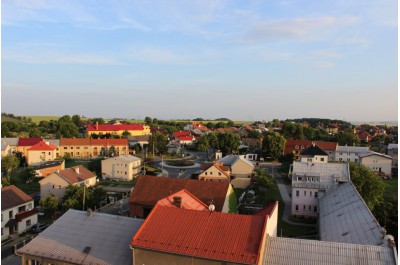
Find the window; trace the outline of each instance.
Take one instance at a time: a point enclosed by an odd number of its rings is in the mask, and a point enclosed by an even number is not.
[[[324,158],[321,158],[321,161],[324,161]]]
[[[358,162],[358,159],[355,159],[355,162]]]
[[[318,192],[315,192],[314,197],[317,198],[318,196]]]
[[[30,261],[31,263],[29,264],[34,265],[40,265],[40,264],[39,260],[31,259]]]
[[[64,147],[64,150],[68,149],[66,148],[68,147]]]
[[[342,161],[342,158],[339,158],[339,161]]]
[[[127,172],[125,170],[125,175],[127,175]]]
[[[70,149],[73,149],[73,147],[70,147]]]
[[[207,175],[207,172],[205,172],[205,175]]]
[[[299,208],[297,204],[295,207],[296,212],[297,211],[298,211]]]
[[[89,147],[85,147],[83,148],[87,150],[88,148]]]
[[[314,212],[317,212],[317,206],[314,206]]]
[[[80,149],[80,147],[76,147],[76,149]]]
[[[211,176],[213,172],[211,170],[210,174]]]
[[[304,191],[304,196],[306,196],[306,191]]]
[[[296,197],[299,197],[299,190],[296,190]]]
[[[51,155],[51,152],[48,152],[48,155]]]
[[[312,197],[312,191],[310,191],[310,197]]]
[[[9,218],[13,218],[13,211],[11,211],[13,210],[9,211]]]
[[[31,220],[30,219],[26,221],[26,225],[27,227],[31,226]]]
[[[310,204],[309,206],[309,211],[311,211],[311,207],[312,208]]]
[[[221,172],[218,172],[218,176],[221,176]]]
[[[303,211],[307,210],[306,209],[306,206],[304,204],[303,206]]]

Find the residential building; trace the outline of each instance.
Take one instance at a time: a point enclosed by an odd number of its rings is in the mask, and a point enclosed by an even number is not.
[[[60,155],[60,139],[45,139],[45,141],[52,145],[56,147],[56,157],[59,157]]]
[[[129,181],[138,176],[141,170],[142,162],[140,158],[130,155],[120,155],[120,156],[109,158],[101,161],[101,168],[102,178],[105,179],[120,180],[125,181]]]
[[[169,207],[178,208],[188,209],[200,211],[209,211],[209,206],[204,203],[188,191],[184,189],[183,189],[165,198],[158,201],[156,205]]]
[[[219,182],[203,181],[188,179],[162,178],[163,177],[147,176],[141,175],[138,178],[134,189],[130,196],[129,202],[130,206],[130,216],[133,217],[146,218],[158,201],[179,191],[185,189],[191,193],[207,205],[214,204],[215,206],[215,210],[219,212],[229,212],[229,198],[234,191],[229,182]]]
[[[339,126],[335,124],[331,125],[330,125],[326,127],[326,132],[329,134],[337,134],[339,130]]]
[[[246,159],[245,159],[243,155],[230,155],[223,157],[216,161],[221,163],[225,166],[228,166],[229,168],[231,179],[231,183],[234,188],[240,188],[245,189],[250,185],[251,179],[254,169],[253,163]]]
[[[139,135],[137,136],[128,136],[128,140],[129,146],[137,145],[137,144],[141,146],[142,149],[144,146],[149,144],[149,141],[150,135]]]
[[[21,264],[56,264],[109,265],[132,264],[132,254],[129,248],[129,244],[133,235],[135,234],[143,222],[143,220],[91,211],[86,212],[70,209],[45,230],[37,236],[30,242],[18,250],[18,253],[21,257]]]
[[[361,141],[367,143],[372,139],[372,137],[367,131],[363,131],[359,133],[355,136]]]
[[[43,198],[50,194],[60,199],[64,198],[65,191],[68,185],[84,186],[87,187],[93,186],[97,183],[95,174],[84,167],[81,165],[54,172],[43,179],[39,181],[40,185],[40,194],[42,198]]]
[[[217,162],[215,163],[211,163],[203,164],[201,168],[203,172],[199,174],[198,178],[199,180],[210,181],[222,182],[225,181],[229,182],[230,180],[230,175],[229,166],[223,166],[222,162]]]
[[[17,235],[23,233],[38,222],[38,218],[36,209],[34,207],[34,202],[33,198],[29,196],[21,190],[12,184],[11,186],[3,187],[1,190],[1,239],[2,241],[12,235]]]
[[[89,137],[93,134],[103,135],[108,134],[113,135],[117,135],[122,136],[122,135],[125,131],[129,132],[131,136],[145,135],[149,135],[151,134],[149,125],[137,124],[117,124],[113,125],[107,124],[101,124],[95,123],[97,124],[88,124],[87,127],[87,133]]]
[[[1,138],[1,157],[8,156],[6,155],[11,155],[17,152],[18,140],[18,138]]]
[[[47,142],[43,141],[41,141],[27,150],[27,164],[30,166],[37,166],[45,163],[49,161],[54,161],[56,158],[56,151],[57,147],[52,145]]]
[[[314,144],[304,149],[300,154],[300,162],[304,162],[323,163],[328,163],[328,154],[319,147]]]
[[[398,144],[389,144],[387,149],[389,150],[387,152],[388,156],[391,156],[393,160],[392,165],[392,166],[397,167],[398,165]]]
[[[222,213],[213,211],[201,211],[159,206],[155,207],[131,241],[134,265],[143,264],[159,264],[162,260],[164,264],[178,264],[182,265],[201,264],[263,264],[265,242],[268,236],[277,236],[277,218],[278,202],[272,204],[269,214],[265,215],[243,215]]]
[[[102,139],[80,138],[60,138],[60,155],[63,156],[66,154],[70,154],[74,158],[95,158],[99,156],[124,155],[128,154],[129,150],[129,145],[127,139]],[[111,146],[114,146],[115,153],[111,155],[110,150]]]
[[[93,157],[93,152],[91,146],[91,139],[89,138],[61,138],[60,141],[60,156],[62,157],[66,155],[67,154],[71,155],[71,157],[75,157],[88,158]]]
[[[22,137],[18,139],[17,151],[20,152],[22,152],[25,157],[29,156],[28,155],[28,149],[33,146],[42,141],[43,141],[43,138],[38,137],[36,138],[22,138]]]
[[[335,152],[338,145],[337,142],[312,141],[304,140],[287,140],[285,145],[284,154],[285,155],[293,152],[295,160],[297,160],[300,158],[300,154],[303,150],[312,145],[313,145],[313,143],[320,148],[325,152],[328,154],[328,161],[335,161]]]
[[[179,140],[180,137],[184,137],[191,136],[190,132],[188,131],[175,131],[177,132],[173,132],[173,137],[175,140]]]
[[[180,145],[191,145],[195,140],[195,138],[194,137],[190,135],[191,136],[179,136],[178,139],[177,139]]]
[[[317,217],[319,212],[318,207],[318,200],[325,193],[336,186],[341,182],[345,182],[350,180],[350,173],[348,164],[334,163],[323,163],[301,162],[294,161],[291,169],[288,175],[291,175],[292,183],[292,207],[291,214],[300,216]]]
[[[129,147],[128,140],[126,139],[90,139],[92,155],[93,157],[102,156],[112,156],[125,155],[129,154]],[[114,145],[115,153],[111,153],[110,148]]]
[[[369,147],[351,146],[338,146],[335,153],[335,161],[340,162],[359,162],[359,158],[358,154],[361,153],[367,152],[369,149]]]
[[[359,159],[359,163],[371,169],[375,172],[382,173],[386,175],[391,175],[392,171],[392,157],[379,153],[371,151],[366,151],[368,152],[363,152],[358,154]]]
[[[37,173],[36,177],[46,177],[54,172],[62,170],[66,169],[65,168],[65,161],[63,160],[57,160],[53,161],[49,161],[44,163],[39,166],[35,166],[34,168],[36,173]]]

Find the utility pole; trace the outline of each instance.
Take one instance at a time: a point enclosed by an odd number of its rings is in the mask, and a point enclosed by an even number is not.
[[[83,200],[83,212],[85,209],[85,193],[86,185],[84,184]]]
[[[154,137],[155,133],[153,133],[152,137],[153,135],[152,139],[153,137],[153,157],[154,159],[155,149],[155,141],[156,143],[155,139],[155,135]]]

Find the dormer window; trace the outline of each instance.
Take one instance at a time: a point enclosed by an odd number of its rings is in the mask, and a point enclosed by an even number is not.
[[[297,145],[296,144],[295,149],[299,149],[299,146]]]

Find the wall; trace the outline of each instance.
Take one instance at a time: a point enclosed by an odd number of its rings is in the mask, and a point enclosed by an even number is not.
[[[19,264],[32,264],[32,261],[33,260],[40,262],[36,264],[46,264],[63,265],[74,265],[74,263],[70,263],[53,259],[41,257],[36,256],[32,256],[24,254],[22,254],[21,257],[21,263]],[[31,263],[27,263],[30,262],[31,262]]]
[[[55,173],[52,173],[47,177],[43,179],[39,182],[40,184],[40,193],[42,198],[46,197],[47,195],[52,194],[56,197],[60,199],[62,199],[65,193],[65,188],[70,184]],[[53,185],[55,186],[53,189]]]
[[[300,161],[301,162],[307,162],[324,163],[328,163],[328,156],[324,156],[316,155],[314,157],[308,156],[301,156]],[[308,160],[312,159],[311,160],[311,161]]]
[[[141,160],[139,160],[128,163],[121,159],[115,158],[109,158],[111,159],[102,160],[101,163],[101,170],[103,179],[106,178],[114,179],[119,180],[123,180],[127,181],[131,180],[140,173]]]
[[[25,203],[9,209],[2,210],[1,215],[1,227],[3,231],[2,232],[1,239],[3,240],[9,237],[9,227],[5,227],[5,224],[11,219],[15,219],[15,215],[18,214],[18,208],[22,206],[25,206],[25,210],[21,212],[23,212],[29,209],[33,209],[34,205],[32,201]],[[35,224],[37,223],[37,214],[35,214],[35,215],[27,217],[17,224],[14,228],[14,233],[22,233],[26,230],[25,229],[29,228]],[[31,219],[31,225],[27,227],[25,222],[29,219]],[[12,211],[12,215],[10,219],[9,215],[9,212]]]
[[[231,184],[234,188],[238,188],[245,189],[250,185],[251,179],[252,178],[234,178],[236,179],[231,180]]]
[[[379,172],[380,171],[386,174],[387,175],[391,175],[392,161],[392,159],[387,158],[377,155],[373,155],[365,157],[364,157],[360,159],[360,163],[370,168],[371,169],[375,172]]]
[[[229,212],[229,198],[232,192],[233,194],[234,192],[234,191],[231,184],[230,186],[229,184],[229,188],[228,188],[224,203],[222,210],[222,212],[227,213]]]
[[[356,152],[341,152],[337,151],[336,153],[335,151],[335,161],[340,162],[359,162],[359,157],[358,157]]]
[[[317,189],[297,188],[293,187],[292,190],[292,203],[291,208],[292,206],[291,214],[294,215],[308,216],[313,217],[317,217],[318,215],[318,193],[316,198],[314,193],[319,191]],[[316,206],[317,206],[317,210],[315,213],[314,208]],[[296,205],[298,205],[298,211],[296,211]],[[296,191],[298,191],[299,196],[296,195]],[[310,193],[311,191],[311,195],[310,197]],[[311,211],[310,209],[309,207],[311,207]]]
[[[208,169],[199,175],[199,180],[218,181],[229,181],[229,177],[228,177],[225,175],[218,169],[213,165]]]
[[[28,155],[27,160],[28,165],[31,166],[40,165],[47,161],[54,161],[56,158],[56,154],[55,150],[51,151],[45,150],[47,151],[41,150],[37,150],[39,151],[34,150],[36,151],[28,151]]]
[[[231,174],[235,176],[236,177],[243,177],[247,178],[249,175],[251,176],[253,172],[254,166],[251,165],[246,162],[239,159],[231,166]]]
[[[63,163],[58,166],[45,168],[37,170],[35,171],[39,174],[37,175],[40,176],[46,177],[50,175],[52,173],[58,170],[62,170],[65,169],[65,161],[63,161]]]

